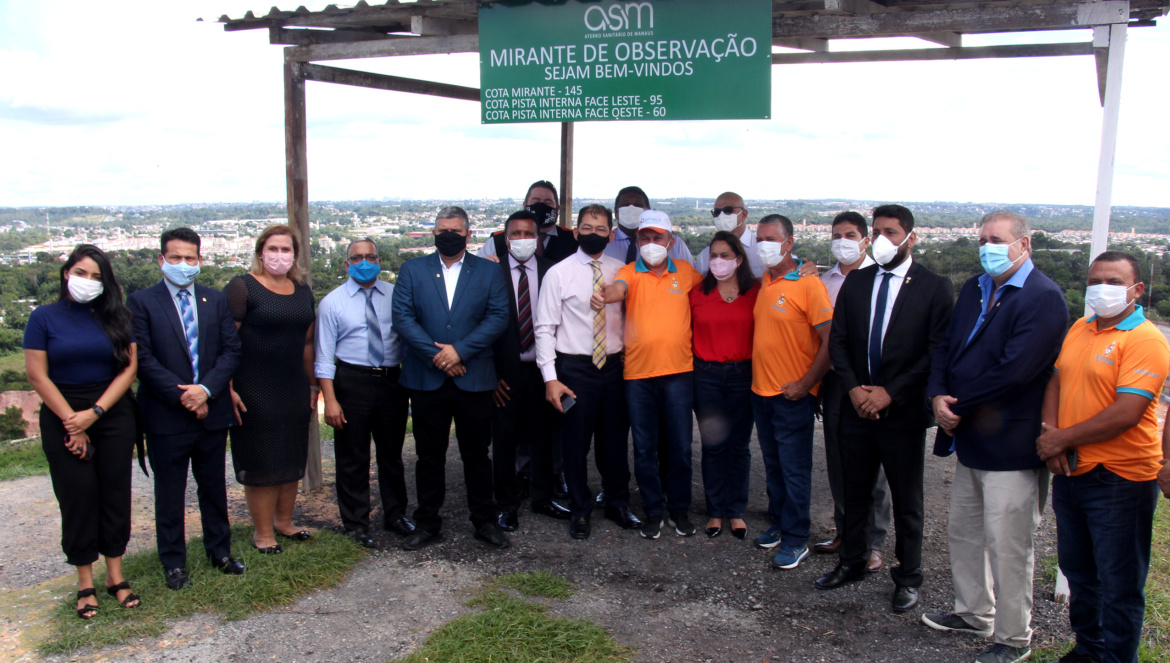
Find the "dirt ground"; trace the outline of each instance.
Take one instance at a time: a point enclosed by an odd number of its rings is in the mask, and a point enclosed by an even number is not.
[[[591,539],[577,542],[568,538],[566,524],[524,511],[510,550],[494,551],[474,540],[462,491],[461,466],[453,443],[448,456],[448,488],[443,541],[412,554],[398,549],[398,536],[380,530],[374,535],[380,547],[338,587],[308,596],[289,607],[229,624],[204,614],[176,624],[161,638],[79,655],[77,659],[144,662],[387,661],[416,649],[430,631],[471,609],[464,607],[465,591],[498,574],[544,569],[569,579],[579,590],[571,599],[553,604],[555,614],[592,619],[607,628],[620,643],[634,647],[637,662],[693,662],[970,661],[990,643],[979,638],[934,632],[917,621],[923,611],[949,612],[953,601],[945,530],[953,460],[926,456],[925,579],[919,608],[902,616],[888,608],[893,586],[887,572],[871,574],[865,582],[829,592],[815,590],[813,580],[836,564],[834,556],[814,555],[792,571],[773,570],[769,563],[772,553],[754,548],[750,542],[767,524],[762,462],[754,442],[747,542],[725,535],[709,541],[700,530],[705,522],[696,432],[692,518],[700,528],[698,536],[683,539],[667,529],[658,541],[644,540],[595,514]],[[0,607],[0,660],[33,660],[38,617],[12,607],[29,603],[36,594],[48,595],[46,582],[72,574],[59,549],[59,518],[48,477],[34,477],[0,483],[0,593],[10,605]],[[1038,563],[1033,620],[1036,643],[1068,640],[1067,619]],[[326,487],[300,500],[298,522],[308,527],[337,528],[339,522],[331,486],[332,447],[325,443]],[[813,482],[813,541],[832,536],[832,504],[825,475],[823,444],[818,425]],[[136,471],[133,548],[154,547],[151,483]],[[1037,546],[1038,561],[1055,554],[1055,526],[1050,507],[1044,513]],[[240,487],[229,481],[233,522],[247,522]],[[197,531],[197,510],[189,511],[188,533]],[[885,546],[888,563],[893,558],[894,535]],[[413,448],[408,438],[408,467],[413,468]],[[193,481],[188,503],[194,505]]]

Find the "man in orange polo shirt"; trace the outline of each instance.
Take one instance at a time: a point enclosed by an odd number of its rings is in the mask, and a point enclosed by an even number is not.
[[[764,463],[769,502],[770,528],[756,539],[756,545],[763,548],[780,547],[771,564],[780,569],[794,569],[809,553],[812,450],[817,389],[829,365],[828,341],[833,311],[825,284],[814,276],[800,277],[801,262],[792,256],[793,228],[790,218],[774,214],[763,217],[757,225],[756,246],[765,269],[754,312],[752,407]]]
[[[689,293],[703,278],[689,263],[669,259],[668,252],[675,241],[669,216],[660,210],[646,210],[640,215],[636,241],[640,251],[637,260],[619,270],[612,284],[593,296],[590,304],[597,311],[606,303],[626,301],[625,351],[624,375],[635,454],[635,477],[643,499],[645,518],[640,533],[644,538],[657,539],[660,535],[664,512],[668,512],[677,534],[684,537],[694,534],[695,528],[687,515],[691,502],[692,454],[693,362]],[[660,419],[667,447],[665,496],[659,473],[658,444]]]
[[[1150,559],[1153,518],[1158,494],[1158,475],[1164,455],[1159,439],[1155,405],[1170,366],[1170,345],[1137,304],[1144,290],[1137,261],[1126,252],[1108,251],[1098,256],[1089,267],[1086,301],[1096,315],[1078,320],[1067,333],[1044,399],[1042,434],[1037,441],[1037,451],[1053,473],[1053,508],[1057,519],[1058,557],[1070,587],[1069,619],[1077,645],[1059,661],[1070,663],[1087,662],[1136,663],[1144,616],[1144,590]]]

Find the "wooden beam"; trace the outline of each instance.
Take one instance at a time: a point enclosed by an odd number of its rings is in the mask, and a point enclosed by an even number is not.
[[[478,102],[481,98],[480,89],[455,85],[347,69],[306,63],[301,65],[305,80],[324,82],[370,88],[444,97]]]
[[[820,38],[794,38],[792,39],[773,39],[773,45],[782,47],[815,52],[828,52],[828,40]]]
[[[570,228],[574,227],[573,218],[573,194],[572,190],[573,180],[574,145],[574,122],[562,122],[561,127],[561,152],[560,175],[560,226]]]
[[[285,62],[305,62],[342,59],[357,59],[373,57],[387,57],[407,55],[438,54],[473,52],[479,52],[478,34],[440,37],[421,37],[342,44],[321,44],[286,48],[285,53]]]
[[[478,21],[442,19],[419,15],[411,16],[411,25],[410,32],[422,36],[442,36],[478,34]]]
[[[958,48],[962,46],[962,34],[955,32],[933,32],[931,33],[923,33],[912,35],[913,37],[944,46]]]
[[[335,30],[313,29],[294,29],[272,26],[269,30],[270,44],[305,46],[315,44],[338,43],[346,43],[401,38],[408,38],[400,35],[390,35],[376,31],[354,30],[347,29]]]
[[[1014,45],[979,47],[888,50],[777,54],[772,55],[772,64],[790,64],[905,61],[952,60],[1016,57],[1047,57],[1073,55],[1088,55],[1094,51],[1091,42],[1078,43]]]
[[[843,14],[863,14],[880,13],[890,11],[885,5],[869,0],[824,0],[824,7],[827,12]]]

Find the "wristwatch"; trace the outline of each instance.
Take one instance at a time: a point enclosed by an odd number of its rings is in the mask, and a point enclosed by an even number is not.
[[[96,414],[99,419],[105,414],[105,410],[99,405],[95,405],[91,408]]]

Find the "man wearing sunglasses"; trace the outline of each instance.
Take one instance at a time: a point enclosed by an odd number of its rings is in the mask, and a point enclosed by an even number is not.
[[[760,259],[756,249],[756,232],[746,226],[748,210],[742,197],[734,192],[726,192],[719,195],[711,212],[716,230],[730,232],[738,238],[743,245],[754,277],[758,279],[762,276],[766,268]],[[705,250],[699,252],[695,267],[702,273],[708,273],[709,251]]]

